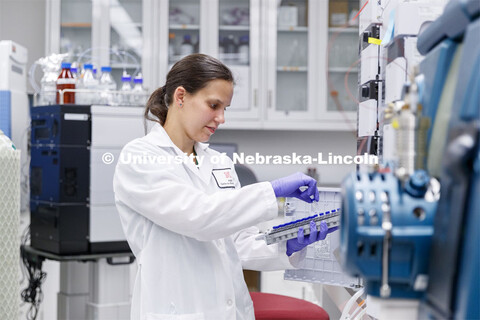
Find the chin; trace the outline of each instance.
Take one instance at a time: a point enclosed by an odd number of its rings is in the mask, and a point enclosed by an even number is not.
[[[198,140],[199,142],[204,143],[208,142],[210,140],[210,136],[208,137],[204,137]]]
[[[209,141],[211,136],[209,135],[208,135],[203,134],[196,136],[194,140],[198,142],[205,143]]]

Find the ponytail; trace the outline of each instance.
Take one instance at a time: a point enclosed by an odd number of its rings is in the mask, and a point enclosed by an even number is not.
[[[147,102],[145,111],[144,115],[145,119],[153,121],[158,122],[163,126],[165,123],[168,111],[168,108],[166,98],[165,85],[164,87],[160,87],[153,92],[149,98]],[[150,114],[156,117],[156,119],[151,117]]]

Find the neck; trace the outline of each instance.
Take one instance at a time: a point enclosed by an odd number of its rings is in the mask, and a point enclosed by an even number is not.
[[[195,142],[195,141],[191,139],[185,134],[183,130],[179,130],[177,129],[182,127],[181,126],[175,125],[172,123],[168,121],[166,121],[163,127],[174,144],[183,152],[189,155],[193,153],[193,149]]]

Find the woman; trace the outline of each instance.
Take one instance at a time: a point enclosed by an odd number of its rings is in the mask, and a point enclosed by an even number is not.
[[[132,303],[132,319],[254,319],[253,305],[243,278],[242,267],[257,270],[274,270],[291,268],[304,257],[306,244],[326,238],[327,226],[322,224],[319,233],[313,224],[310,237],[305,239],[299,231],[299,238],[280,244],[267,246],[263,241],[255,241],[259,229],[251,226],[277,216],[277,197],[295,196],[308,202],[319,199],[315,180],[300,173],[270,182],[258,183],[241,188],[232,161],[204,144],[224,121],[224,112],[232,100],[234,81],[230,70],[218,60],[202,54],[193,54],[176,63],[168,74],[166,84],[154,92],[147,103],[144,117],[158,122],[145,137],[132,141],[124,147],[114,176],[114,188],[117,206],[128,242],[137,259],[138,269]],[[303,192],[298,189],[304,186],[308,188]]]

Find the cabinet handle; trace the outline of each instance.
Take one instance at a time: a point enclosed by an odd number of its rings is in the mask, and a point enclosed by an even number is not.
[[[268,90],[268,108],[271,108],[272,106],[272,90]]]
[[[257,97],[258,91],[257,89],[254,89],[254,107],[257,107],[258,103]]]

